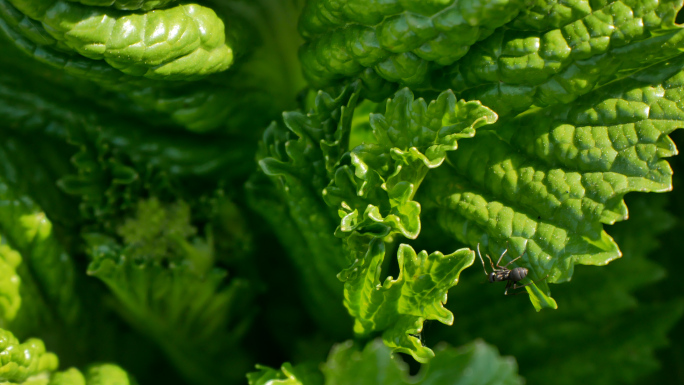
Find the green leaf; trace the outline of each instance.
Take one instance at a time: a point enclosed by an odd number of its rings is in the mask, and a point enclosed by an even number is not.
[[[11,383],[21,383],[30,379],[43,376],[56,369],[58,365],[58,359],[53,353],[46,352],[44,343],[40,340],[36,339],[29,339],[22,343],[10,332],[0,328],[0,354],[3,358],[0,363],[0,381],[5,381]]]
[[[135,385],[136,381],[127,373],[123,369],[116,365],[110,364],[96,364],[98,365],[93,365],[88,368],[85,373],[86,385]]]
[[[337,167],[334,179],[323,193],[327,204],[338,209],[343,219],[339,230],[347,233],[368,227],[374,232],[380,232],[379,228],[387,227],[381,232],[397,232],[409,238],[416,238],[420,231],[420,205],[412,199],[423,179],[430,169],[439,167],[445,159],[447,152],[457,150],[457,139],[474,137],[476,128],[496,121],[496,114],[478,102],[457,101],[450,91],[444,92],[428,105],[422,98],[415,100],[410,89],[403,89],[396,93],[393,99],[388,100],[385,114],[370,114],[370,123],[377,143],[363,144],[351,150],[350,157],[351,164]]]
[[[418,385],[454,383],[463,384],[480,384],[484,383],[509,384],[522,384],[523,380],[517,374],[517,366],[514,359],[507,357],[501,357],[495,348],[479,340],[457,348],[443,344],[435,349],[435,356],[428,364],[424,365],[416,376],[409,376],[407,365],[397,357],[392,357],[388,348],[377,339],[367,344],[362,351],[350,341],[337,345],[333,348],[327,361],[322,367],[327,385],[341,385],[348,384],[363,385],[367,384],[382,385],[418,384]]]
[[[518,113],[534,105],[543,106],[568,103],[598,87],[656,63],[679,55],[682,48],[684,33],[675,23],[675,17],[682,4],[679,0],[665,0],[650,2],[626,0],[600,4],[591,10],[585,9],[589,5],[572,1],[560,19],[574,19],[577,11],[585,15],[568,24],[558,21],[558,17],[552,18],[550,26],[543,21],[534,20],[533,24],[539,24],[543,32],[502,29],[474,47],[466,56],[433,79],[433,88],[452,88],[460,97],[470,100],[479,100],[502,116]],[[551,13],[554,2],[550,2],[551,8],[542,7]]]
[[[514,0],[504,0],[492,2],[478,0],[426,2],[417,0],[394,2],[372,1],[368,2],[348,1],[312,0],[307,2],[300,19],[300,33],[309,40],[301,49],[300,56],[307,80],[315,87],[322,87],[337,79],[358,75],[368,67],[384,79],[412,86],[419,85],[425,82],[431,68],[452,64],[466,54],[472,45],[515,17],[524,6],[524,1]]]
[[[547,293],[547,284],[570,280],[575,264],[603,265],[620,256],[617,245],[603,229],[603,225],[627,219],[627,208],[622,198],[630,191],[665,191],[671,189],[671,170],[663,159],[676,153],[674,145],[667,135],[681,126],[684,113],[680,102],[684,91],[684,73],[680,72],[683,58],[675,60],[659,64],[621,81],[599,89],[570,105],[536,110],[502,122],[493,131],[481,132],[449,157],[450,167],[444,167],[427,178],[424,196],[435,204],[440,225],[456,239],[473,247],[481,244],[494,256],[500,255],[508,243],[510,258],[525,254],[517,266],[529,267],[532,280],[547,279],[537,285]],[[537,302],[546,302],[531,285],[527,290]]]
[[[127,74],[155,79],[174,80],[191,79],[227,69],[233,63],[233,50],[226,42],[223,21],[210,9],[194,4],[181,5],[144,14],[138,14],[87,6],[60,0],[11,0],[14,6],[31,19],[41,22],[48,33],[60,43],[60,47],[68,48],[90,59],[104,60],[113,67]],[[181,30],[183,34],[177,35],[175,31]]]
[[[474,251],[462,249],[448,255],[437,252],[428,255],[425,250],[417,254],[412,248],[405,244],[400,245],[397,255],[400,269],[399,276],[395,279],[388,277],[381,285],[380,280],[380,265],[384,259],[385,247],[382,241],[376,237],[371,243],[368,250],[362,261],[341,273],[345,278],[345,305],[355,319],[354,332],[362,337],[376,331],[384,331],[383,340],[394,351],[409,353],[419,362],[426,362],[435,355],[430,349],[422,345],[419,338],[424,320],[437,320],[446,324],[453,324],[453,314],[442,307],[447,299],[447,291],[458,282],[458,278],[462,270],[471,265],[474,260]]]
[[[608,231],[622,247],[623,257],[599,269],[582,266],[577,267],[571,284],[557,286],[553,292],[559,307],[557,311],[535,313],[534,309],[521,307],[521,302],[502,296],[502,289],[494,290],[483,288],[483,275],[463,275],[458,290],[450,293],[449,309],[470,315],[456,318],[453,327],[438,327],[426,333],[427,340],[446,340],[455,345],[479,336],[499,346],[503,353],[516,356],[520,367],[520,372],[531,383],[555,383],[566,385],[586,382],[594,384],[632,383],[638,378],[659,368],[655,352],[667,344],[667,333],[676,329],[675,323],[683,314],[682,302],[668,299],[657,300],[644,296],[644,289],[655,289],[663,283],[666,271],[656,262],[663,259],[663,250],[657,237],[671,227],[674,219],[667,204],[668,194],[631,194],[626,197],[631,210],[630,219],[609,227]],[[510,344],[512,337],[517,343]],[[501,314],[516,314],[505,317]]]
[[[177,1],[175,0],[68,0],[71,1],[78,2],[85,5],[104,7],[112,7],[123,10],[141,10],[146,11],[156,9],[163,8]]]
[[[422,98],[415,100],[410,90],[404,89],[396,93],[394,99],[388,100],[384,114],[370,114],[370,123],[376,143],[362,144],[351,150],[349,158],[350,165],[342,163],[335,171],[335,178],[323,192],[327,205],[337,208],[342,221],[337,231],[338,236],[345,238],[350,265],[337,276],[345,283],[345,305],[356,321],[354,332],[363,335],[376,331],[385,331],[383,337],[388,345],[400,351],[411,353],[419,362],[426,362],[434,355],[413,336],[419,334],[424,319],[436,319],[448,324],[452,322],[452,316],[441,311],[441,302],[446,302],[446,291],[455,284],[460,271],[472,263],[473,252],[464,250],[445,256],[438,252],[428,256],[424,251],[417,257],[411,248],[405,245],[400,246],[398,256],[400,270],[408,270],[406,276],[428,278],[415,267],[426,263],[425,268],[434,262],[436,271],[430,280],[433,298],[422,298],[409,290],[404,292],[401,273],[396,282],[388,278],[380,289],[379,267],[385,258],[383,240],[390,240],[395,233],[412,239],[417,237],[421,229],[420,213],[421,207],[413,198],[428,171],[441,166],[448,152],[457,150],[457,139],[474,137],[476,128],[495,122],[496,115],[478,102],[457,101],[452,92],[444,92],[428,105]]]
[[[10,308],[5,308],[3,327],[11,327],[14,332],[24,338],[30,335],[34,335],[50,325],[72,325],[81,320],[83,303],[77,294],[75,274],[76,268],[73,260],[69,258],[53,233],[53,225],[29,198],[15,192],[4,182],[0,180],[0,231],[6,244],[2,245],[3,257],[10,284],[15,284],[11,289],[18,290],[20,298],[12,297]],[[14,279],[10,274],[14,269],[15,273]]]
[[[164,260],[150,259],[151,255],[142,256],[139,244],[131,243],[123,247],[112,239],[102,234],[87,234],[92,261],[88,268],[88,274],[101,279],[108,287],[118,302],[116,310],[134,327],[153,339],[187,379],[196,383],[215,384],[237,379],[240,368],[246,368],[248,358],[236,347],[251,323],[252,314],[249,307],[253,293],[248,282],[240,278],[226,282],[226,271],[214,267],[207,271],[205,266],[198,266],[192,253],[204,251],[204,247],[196,251],[184,248],[176,252],[186,257],[168,260],[169,254]],[[224,365],[224,370],[209,370],[225,360],[231,360],[231,366]]]
[[[11,322],[15,317],[21,305],[20,287],[21,279],[16,270],[17,266],[21,263],[22,259],[20,254],[4,243],[0,247],[0,271],[2,271],[2,277],[0,277],[0,319],[3,325],[7,322]]]
[[[323,377],[315,365],[305,364],[293,366],[289,363],[284,363],[281,367],[279,371],[262,365],[255,365],[259,372],[252,372],[247,374],[248,381],[249,385],[323,385]]]
[[[497,116],[478,102],[456,101],[452,92],[445,92],[429,104],[422,99],[415,100],[409,89],[403,89],[388,101],[384,114],[371,114],[370,121],[376,144],[362,144],[347,154],[356,94],[352,94],[346,107],[342,105],[350,91],[343,91],[336,100],[324,93],[318,93],[314,111],[306,115],[296,112],[286,113],[283,120],[298,140],[288,140],[292,135],[275,124],[268,128],[264,136],[263,153],[271,156],[260,159],[261,168],[265,173],[286,186],[283,192],[290,209],[290,216],[296,221],[302,221],[301,230],[311,226],[312,219],[327,221],[316,226],[316,233],[330,225],[331,210],[323,216],[315,207],[320,205],[320,194],[327,205],[336,210],[341,220],[335,235],[345,239],[344,261],[338,258],[338,278],[344,282],[344,302],[350,314],[356,319],[355,332],[362,335],[377,331],[385,331],[384,338],[389,345],[401,351],[409,352],[424,363],[432,356],[431,350],[422,346],[413,335],[419,333],[424,319],[436,319],[449,323],[451,315],[440,310],[448,288],[454,285],[461,270],[472,263],[471,255],[464,250],[444,257],[441,253],[412,255],[404,245],[400,249],[400,269],[408,271],[410,278],[387,279],[383,290],[379,290],[379,267],[384,259],[384,240],[389,241],[394,233],[415,239],[420,231],[420,205],[411,199],[428,171],[441,165],[447,152],[457,149],[457,139],[473,137],[477,127],[494,122]],[[424,297],[403,285],[405,280],[413,282],[414,273],[426,279],[432,274],[428,285],[432,291],[430,296]],[[314,256],[311,260],[304,259],[300,265],[303,270],[318,257]],[[308,243],[310,247],[325,238],[319,236]],[[324,190],[320,189],[324,180],[333,179]],[[327,247],[337,247],[336,255],[340,255],[339,244],[331,243]],[[316,270],[330,276],[330,271]],[[433,266],[437,270],[427,274]]]
[[[349,328],[349,322],[341,305],[343,288],[336,276],[347,264],[347,258],[342,247],[342,242],[333,235],[339,220],[334,210],[328,207],[323,200],[322,193],[338,160],[347,149],[352,114],[358,95],[358,83],[342,89],[337,97],[320,91],[315,97],[313,108],[309,113],[291,112],[284,114],[284,122],[287,127],[274,123],[265,130],[257,159],[262,172],[253,177],[248,186],[251,207],[261,214],[271,225],[280,240],[288,249],[288,256],[301,274],[302,289],[308,309],[320,326],[331,333],[344,336],[343,331]],[[264,174],[271,179],[268,183]]]

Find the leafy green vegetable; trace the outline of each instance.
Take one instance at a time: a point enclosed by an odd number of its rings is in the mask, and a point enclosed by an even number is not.
[[[194,4],[165,0],[0,0],[0,247],[0,328],[21,340],[44,341],[67,369],[59,372],[56,360],[42,369],[28,361],[47,354],[8,358],[9,372],[24,374],[0,382],[32,384],[110,384],[159,383],[170,384],[242,384],[246,373],[251,384],[478,383],[521,383],[516,362],[529,383],[612,383],[658,382],[678,364],[684,299],[676,283],[676,247],[680,200],[628,195],[679,189],[667,159],[677,154],[678,128],[684,126],[683,0],[427,0],[207,0]],[[519,296],[502,296],[507,281],[488,285],[473,251],[478,247],[493,259],[528,270]],[[659,247],[658,240],[669,227],[669,240]],[[668,365],[657,374],[658,361]]]

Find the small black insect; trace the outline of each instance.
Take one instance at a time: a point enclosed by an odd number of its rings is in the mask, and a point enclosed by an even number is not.
[[[522,255],[510,261],[504,266],[499,265],[504,256],[508,250],[507,248],[501,255],[495,267],[489,255],[485,254],[485,256],[489,259],[492,270],[492,273],[487,273],[484,261],[480,252],[479,243],[477,246],[478,255],[482,262],[484,271],[490,283],[502,281],[507,281],[504,294],[508,296],[508,290],[512,288],[514,290],[525,287],[533,283],[546,279],[548,275],[540,280],[518,286],[517,283],[525,278],[528,273],[528,269],[523,267],[518,267],[511,269],[513,270],[507,268],[510,264],[522,257]],[[523,292],[518,292],[513,295],[521,294]]]

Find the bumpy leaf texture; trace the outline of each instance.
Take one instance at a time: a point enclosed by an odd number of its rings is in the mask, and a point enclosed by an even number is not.
[[[496,29],[514,18],[525,5],[523,0],[482,1],[478,0],[426,2],[418,0],[404,1],[348,1],[315,0],[308,1],[300,19],[300,31],[307,41],[300,51],[300,56],[307,80],[316,87],[324,86],[334,80],[350,76],[377,77],[411,86],[419,86],[427,81],[431,70],[443,66],[450,65],[465,55],[473,44],[490,35]]]
[[[141,14],[84,5],[67,1],[19,0],[10,3],[26,17],[39,22],[41,27],[25,19],[16,26],[17,31],[38,44],[42,43],[65,49],[72,50],[90,59],[103,60],[111,66],[127,74],[155,79],[187,79],[225,70],[233,63],[233,51],[226,43],[223,23],[211,9],[194,4],[180,5],[160,10],[154,10]],[[28,30],[23,30],[22,25],[28,25]],[[8,9],[11,5],[5,4],[3,8]]]
[[[259,123],[265,125],[283,109],[294,107],[294,97],[303,86],[296,59],[296,46],[300,43],[292,24],[274,22],[279,17],[294,16],[299,6],[295,3],[265,0],[251,3],[246,7],[241,2],[221,3],[216,7],[221,16],[217,17],[212,9],[191,4],[199,13],[191,14],[184,11],[186,5],[142,14],[63,2],[57,11],[81,14],[82,19],[61,18],[51,19],[60,28],[81,28],[91,32],[60,34],[56,41],[42,25],[27,16],[8,1],[0,4],[0,27],[10,39],[9,45],[15,45],[26,54],[45,65],[31,75],[55,81],[68,73],[77,79],[64,79],[59,86],[91,98],[97,95],[94,101],[114,110],[132,112],[152,126],[171,122],[197,132],[215,131],[240,133],[239,127]],[[139,34],[129,34],[125,39],[139,39],[138,43],[125,41],[120,49],[136,51],[125,58],[115,52],[112,61],[128,60],[126,71],[135,73],[127,75],[103,61],[63,51],[74,51],[59,40],[59,36],[68,37],[78,47],[97,52],[107,45],[91,42],[93,36],[106,40],[108,34],[118,37],[121,33],[106,25],[121,23]],[[223,25],[226,15],[230,15],[225,35],[226,43],[235,54],[235,62],[230,71],[223,71],[225,65],[211,67],[211,59],[224,60],[220,54],[226,44],[209,52],[201,44],[213,44],[225,34],[214,30]],[[162,67],[177,72],[173,75],[164,75],[162,81],[138,77],[138,71],[166,72]],[[154,65],[141,55],[149,55],[174,61],[162,65]],[[27,58],[10,56],[23,67]],[[179,18],[164,14],[180,11]],[[212,76],[203,77],[209,71],[220,71]],[[264,63],[282,63],[280,66],[264,66]],[[47,67],[57,68],[51,75]],[[171,81],[177,78],[196,81]],[[187,29],[179,29],[186,20]],[[199,14],[205,15],[196,20],[192,18]],[[117,39],[107,39],[106,44]],[[195,50],[185,55],[186,50]]]
[[[502,294],[497,290],[484,290],[482,282],[484,278],[473,274],[463,278],[458,290],[450,293],[449,309],[457,314],[468,314],[468,317],[456,317],[454,326],[447,328],[434,325],[423,334],[426,342],[446,340],[456,344],[468,341],[477,336],[498,345],[504,354],[515,355],[520,365],[520,373],[531,383],[574,384],[584,382],[596,384],[630,383],[659,367],[653,352],[667,344],[666,335],[683,313],[684,309],[681,299],[650,300],[640,298],[645,289],[660,286],[667,272],[656,261],[661,259],[658,236],[673,225],[673,216],[666,211],[666,196],[630,195],[627,200],[632,210],[631,218],[608,229],[623,251],[622,258],[601,269],[579,266],[573,278],[572,285],[559,285],[554,291],[559,307],[557,311],[536,313],[530,309],[521,308],[518,302],[496,300]]]
[[[0,353],[3,357],[0,363],[0,380],[4,384],[45,385],[133,385],[137,383],[119,366],[111,364],[98,364],[89,366],[84,374],[74,367],[61,372],[56,372],[58,365],[58,357],[52,353],[46,352],[44,342],[38,339],[29,339],[22,343],[9,331],[0,328]]]

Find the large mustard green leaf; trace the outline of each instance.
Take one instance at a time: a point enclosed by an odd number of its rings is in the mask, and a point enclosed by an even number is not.
[[[513,119],[504,120],[490,131],[480,132],[449,157],[449,167],[443,167],[427,177],[424,197],[432,201],[441,227],[458,240],[473,247],[479,244],[493,256],[499,256],[507,246],[510,252],[508,259],[524,254],[517,264],[531,269],[529,277],[537,280],[546,278],[539,286],[545,291],[549,283],[568,281],[572,277],[574,264],[603,265],[620,256],[618,246],[603,229],[603,225],[627,219],[627,208],[623,200],[624,194],[634,191],[666,191],[671,189],[671,169],[664,159],[677,153],[668,134],[683,125],[684,57],[678,57],[635,74],[624,80],[601,88],[566,106],[534,110]],[[555,304],[530,286],[528,290],[536,307]]]
[[[411,86],[424,84],[432,68],[452,64],[466,54],[472,45],[491,34],[497,28],[514,18],[525,5],[525,1],[515,0],[485,1],[478,0],[425,2],[420,0],[402,1],[355,1],[309,0],[304,8],[300,22],[300,30],[307,41],[299,52],[306,77],[313,86],[320,87],[340,78],[359,75],[367,67],[384,79]]]
[[[436,348],[435,357],[414,376],[410,376],[407,365],[396,356],[392,356],[389,348],[378,339],[371,341],[362,349],[351,340],[333,346],[326,362],[321,365],[320,370],[324,376],[312,365],[292,365],[286,362],[279,370],[257,365],[259,371],[248,374],[249,385],[277,384],[288,385],[403,385],[407,384],[426,385],[449,384],[492,384],[511,385],[524,383],[523,379],[517,375],[517,365],[513,357],[501,357],[496,348],[478,340],[457,348],[442,344]]]
[[[541,30],[529,31],[529,25],[520,30],[503,28],[471,49],[468,54],[433,80],[433,88],[452,88],[459,96],[469,100],[479,100],[502,116],[523,111],[533,105],[542,106],[569,103],[599,86],[679,54],[684,46],[684,33],[675,22],[676,13],[682,6],[681,0],[667,0],[647,2],[635,0],[620,1],[604,1],[588,4],[577,2],[559,5],[553,0],[543,7],[548,13],[542,17],[529,17],[523,24],[539,25]],[[577,14],[584,15],[569,23],[561,22],[572,20]],[[537,15],[540,9],[530,11]]]
[[[104,60],[113,67],[130,75],[169,80],[190,79],[225,70],[233,63],[233,51],[226,41],[223,21],[211,9],[194,4],[185,4],[161,10],[155,10],[140,14],[89,6],[60,0],[34,0],[24,1],[11,1],[16,8],[31,19],[42,23],[44,29],[60,48],[68,48],[90,59]]]

